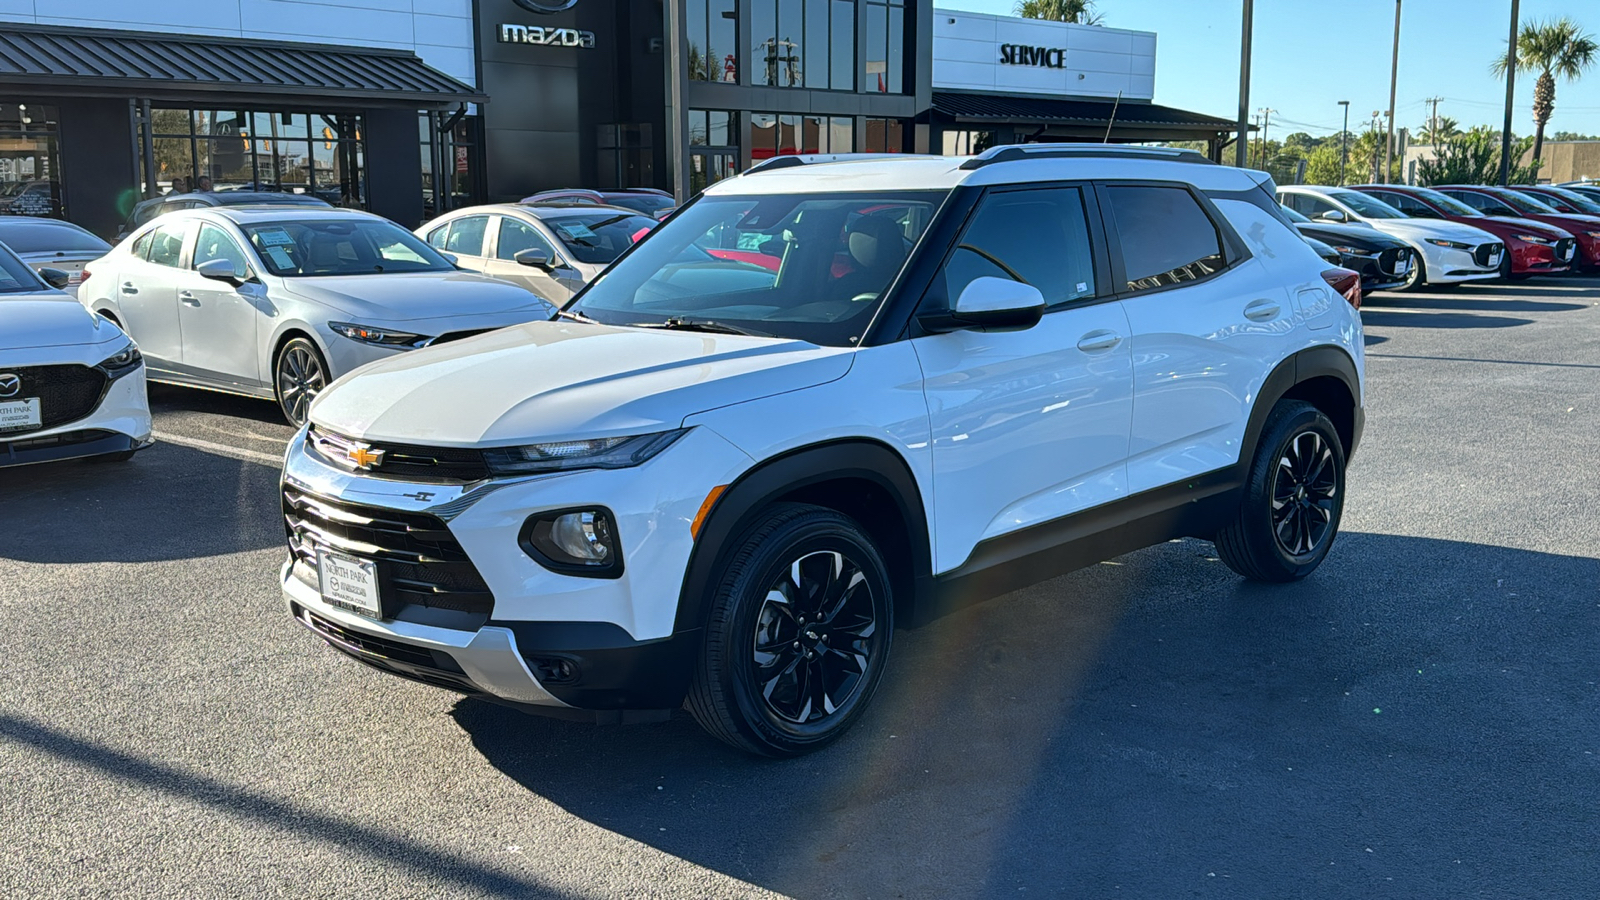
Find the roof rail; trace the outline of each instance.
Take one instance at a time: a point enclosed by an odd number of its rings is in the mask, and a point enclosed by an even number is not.
[[[839,153],[787,155],[773,157],[756,164],[744,171],[745,175],[799,166],[837,162],[868,161],[881,161],[889,159],[919,159],[940,158],[927,154],[864,153]]]
[[[975,170],[991,164],[1031,159],[1096,158],[1144,159],[1191,163],[1214,164],[1212,160],[1197,151],[1188,149],[1099,144],[1030,144],[1026,145],[1006,145],[991,148],[963,162],[959,167],[964,170]]]

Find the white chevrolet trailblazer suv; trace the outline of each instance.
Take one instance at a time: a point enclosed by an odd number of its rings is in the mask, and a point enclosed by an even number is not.
[[[658,720],[684,704],[708,731],[743,750],[775,756],[802,754],[835,739],[863,713],[888,663],[894,628],[1179,535],[1210,538],[1229,567],[1255,581],[1289,582],[1310,574],[1327,555],[1341,520],[1347,463],[1363,429],[1359,276],[1327,265],[1284,220],[1267,174],[1215,165],[1182,150],[1060,146],[999,148],[972,158],[789,159],[715,185],[625,254],[552,319],[370,363],[321,394],[287,453],[281,496],[291,554],[280,575],[290,614],[319,637],[355,659],[400,676],[550,714],[600,721]]]

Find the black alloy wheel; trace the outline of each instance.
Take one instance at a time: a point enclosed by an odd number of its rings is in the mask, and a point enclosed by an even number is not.
[[[870,700],[886,666],[893,630],[893,604],[887,567],[869,537],[857,523],[837,511],[812,505],[785,503],[766,509],[731,550],[705,628],[704,643],[685,705],[707,731],[741,750],[772,757],[792,757],[817,750],[838,738],[856,721]]]
[[[294,338],[283,346],[278,355],[274,370],[275,391],[280,406],[287,420],[297,428],[304,425],[311,402],[327,385],[329,381],[327,365],[317,347],[305,338]]]
[[[1270,412],[1242,489],[1238,513],[1213,538],[1220,559],[1237,573],[1251,580],[1276,583],[1296,581],[1309,575],[1322,563],[1336,538],[1343,511],[1346,455],[1336,428],[1320,409],[1302,400],[1282,400]]]

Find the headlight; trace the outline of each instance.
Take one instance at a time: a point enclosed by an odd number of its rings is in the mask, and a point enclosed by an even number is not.
[[[512,447],[484,449],[483,454],[489,468],[495,475],[525,474],[584,469],[621,469],[639,465],[656,455],[687,433],[688,429],[639,435],[534,444]]]
[[[346,338],[372,345],[402,347],[416,347],[425,346],[432,338],[427,336],[370,326],[338,322],[328,322],[329,328]]]
[[[1335,246],[1334,249],[1344,255],[1357,256],[1367,256],[1371,254],[1367,251],[1358,248],[1347,246]]]
[[[1469,251],[1473,250],[1473,245],[1466,243],[1441,239],[1426,239],[1426,242],[1437,246],[1454,249]]]
[[[96,367],[107,374],[111,380],[115,380],[137,370],[142,364],[142,355],[135,344],[130,343],[123,349],[99,363]]]
[[[559,510],[537,513],[527,519],[519,536],[519,545],[531,558],[553,571],[582,576],[616,578],[622,574],[622,559],[613,518],[608,509],[594,508]]]
[[[1543,245],[1550,245],[1554,243],[1552,239],[1530,234],[1513,234],[1512,237],[1518,240]]]
[[[1590,231],[1585,234],[1591,238],[1600,239],[1600,231]]]

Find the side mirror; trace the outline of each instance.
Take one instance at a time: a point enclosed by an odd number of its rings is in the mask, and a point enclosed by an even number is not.
[[[242,281],[232,261],[224,259],[213,259],[202,263],[196,267],[195,271],[204,278],[237,284]]]
[[[69,273],[60,269],[49,267],[41,267],[37,272],[49,287],[64,291],[69,285],[71,280]]]
[[[452,253],[441,251],[437,251],[441,257],[454,267],[459,268],[459,257]]]
[[[974,279],[962,291],[950,311],[919,317],[919,323],[930,331],[941,332],[969,329],[989,332],[1026,330],[1039,322],[1044,312],[1045,301],[1041,292],[1031,285],[1003,278],[985,276]]]
[[[518,264],[549,271],[553,268],[551,255],[547,250],[540,248],[528,248],[514,254],[513,259]]]
[[[1341,210],[1330,210],[1317,214],[1314,218],[1318,220],[1339,223],[1348,222],[1347,217]]]

